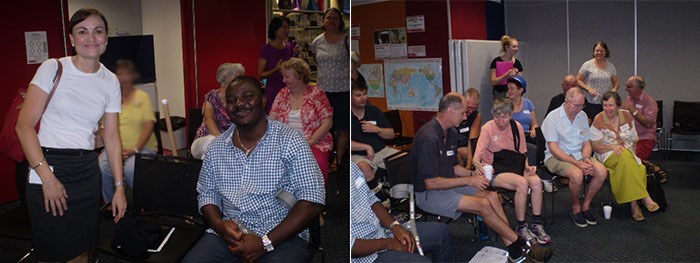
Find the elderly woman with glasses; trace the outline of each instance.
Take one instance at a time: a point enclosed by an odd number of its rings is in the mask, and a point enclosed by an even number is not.
[[[542,217],[542,182],[535,172],[536,168],[527,164],[527,158],[525,154],[527,150],[523,126],[513,119],[513,103],[508,99],[496,99],[491,109],[493,119],[485,123],[481,129],[481,135],[478,140],[473,160],[473,164],[478,174],[484,174],[484,165],[493,165],[493,176],[490,182],[490,186],[516,191],[514,201],[517,224],[516,233],[525,240],[536,241],[541,244],[551,243],[551,237],[544,231]],[[525,219],[527,204],[528,188],[532,189],[531,194],[531,201],[533,216],[532,224],[529,229]]]
[[[603,94],[602,101],[604,110],[595,117],[590,131],[592,146],[596,157],[609,170],[611,189],[618,203],[630,203],[633,221],[641,222],[645,219],[637,201],[642,201],[649,212],[655,212],[659,210],[659,206],[649,195],[646,189],[646,178],[645,167],[634,153],[638,137],[633,117],[629,111],[620,109],[621,99],[617,92],[610,91]]]

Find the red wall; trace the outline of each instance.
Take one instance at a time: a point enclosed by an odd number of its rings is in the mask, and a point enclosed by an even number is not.
[[[185,76],[185,101],[187,109],[200,108],[206,93],[219,86],[216,80],[216,70],[221,63],[227,62],[242,63],[246,69],[246,75],[257,76],[258,56],[260,48],[266,43],[266,8],[265,1],[195,0],[181,0],[183,35],[183,53]],[[196,39],[197,81],[195,77],[195,65],[194,38],[192,29],[196,30]],[[198,86],[199,101],[196,101],[195,82]],[[195,19],[193,26],[193,14]],[[195,3],[193,12],[193,1]]]
[[[34,74],[39,64],[28,65],[26,61],[26,54],[24,32],[31,31],[47,31],[49,57],[52,58],[65,56],[64,47],[62,22],[66,23],[69,16],[66,1],[43,1],[5,1],[0,12],[0,17],[4,17],[5,25],[0,30],[3,39],[0,43],[0,48],[3,52],[3,63],[0,63],[0,72],[2,72],[2,84],[0,90],[4,95],[0,97],[0,120],[4,121],[7,109],[16,95],[19,88],[26,88]],[[15,183],[15,163],[4,156],[0,156],[0,204],[18,199]],[[61,16],[61,8],[65,13],[65,22]]]
[[[450,8],[452,32],[452,39],[468,39],[487,40],[487,28],[486,5],[485,0],[473,1],[450,0]]]

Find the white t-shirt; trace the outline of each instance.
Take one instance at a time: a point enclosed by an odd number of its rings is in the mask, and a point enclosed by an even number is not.
[[[95,133],[98,128],[98,123],[106,112],[121,113],[121,92],[119,82],[115,75],[101,64],[99,70],[95,73],[85,73],[78,70],[72,62],[71,57],[64,57],[60,59],[63,66],[63,72],[58,86],[50,102],[41,119],[40,129],[38,136],[41,146],[45,147],[67,149],[83,149],[90,150],[94,149],[95,139]],[[41,64],[30,83],[37,86],[49,95],[53,86],[53,81],[57,68],[57,63],[53,58]]]

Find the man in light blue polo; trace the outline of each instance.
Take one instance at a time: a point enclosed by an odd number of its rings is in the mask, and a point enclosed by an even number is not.
[[[564,104],[547,115],[541,127],[546,142],[545,161],[546,167],[552,172],[567,177],[569,181],[570,194],[572,199],[571,218],[578,227],[585,227],[589,225],[596,225],[597,221],[590,211],[590,203],[604,182],[608,172],[602,164],[591,158],[592,150],[590,139],[588,119],[586,114],[582,110],[586,103],[584,95],[580,89],[569,89],[566,93]],[[588,192],[580,205],[579,196],[585,175],[590,175],[592,178],[589,184]]]

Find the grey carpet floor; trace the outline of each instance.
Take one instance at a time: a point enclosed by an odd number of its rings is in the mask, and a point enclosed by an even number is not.
[[[550,246],[555,252],[551,262],[698,262],[697,251],[700,246],[697,242],[700,237],[700,228],[698,224],[700,216],[700,162],[696,161],[695,154],[677,156],[676,160],[659,162],[668,172],[670,179],[668,184],[663,185],[669,205],[667,211],[652,214],[645,212],[646,220],[640,223],[632,221],[629,204],[620,205],[613,203],[613,211],[611,220],[605,220],[601,212],[597,211],[598,225],[581,228],[574,225],[569,215],[570,204],[569,189],[562,186],[555,195],[554,212],[551,216],[552,223],[545,228],[554,241]],[[484,246],[504,247],[501,241],[471,241],[474,232],[465,218],[449,223],[454,235],[456,260],[465,263],[480,249]],[[598,204],[608,196],[612,196],[609,186],[604,186],[594,202]],[[506,212],[514,226],[514,211],[510,206],[506,206]],[[549,212],[549,207],[552,196],[545,194],[545,214]],[[492,239],[495,239],[495,234],[490,232]]]

